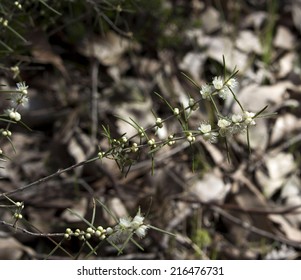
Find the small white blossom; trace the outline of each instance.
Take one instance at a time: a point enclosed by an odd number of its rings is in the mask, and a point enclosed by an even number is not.
[[[204,85],[202,85],[200,92],[203,99],[209,99],[210,101],[210,96],[212,92],[212,89],[210,85],[206,84]]]
[[[237,87],[238,83],[236,79],[234,78],[232,78],[228,80],[226,84],[230,89],[231,87],[231,90],[233,90]]]
[[[140,213],[140,211],[139,211],[134,218],[131,223],[131,228],[135,230],[137,229],[143,224],[144,218]]]
[[[220,126],[219,134],[222,136],[226,136],[227,134],[231,134],[231,132],[232,132],[230,128],[231,122],[225,119],[219,119],[218,124],[219,128]]]
[[[203,134],[208,133],[211,131],[211,125],[209,124],[203,124],[205,123],[201,124],[199,128],[197,129],[200,130]]]
[[[207,141],[213,144],[213,143],[217,143],[218,132],[216,132],[212,131],[211,125],[203,123],[203,125],[202,123],[198,129],[199,130],[204,134],[202,135],[205,141]]]
[[[232,124],[230,123],[232,122],[227,121],[229,120],[223,119],[219,119],[218,124],[217,124],[221,129],[225,129]]]
[[[218,94],[220,98],[225,99],[227,98],[230,92],[228,88],[226,87],[224,88],[222,88],[222,89],[218,91]]]
[[[13,105],[13,106],[18,105],[26,106],[28,102],[28,98],[26,94],[20,93],[16,93],[12,94],[11,98],[10,98]]]
[[[217,132],[211,132],[213,131],[209,132],[204,134],[203,135],[204,140],[210,142],[211,144],[216,143],[217,143],[218,139],[218,137],[219,133]]]
[[[129,229],[131,226],[131,218],[127,218],[129,217],[125,218],[121,218],[120,217],[119,222],[118,226],[119,225],[121,229]]]
[[[233,114],[231,118],[232,122],[234,123],[238,123],[243,121],[243,117],[242,116],[237,114]]]
[[[232,134],[241,133],[241,132],[245,132],[246,126],[246,125],[243,121],[243,116],[236,114],[238,115],[233,114],[235,115],[232,115],[231,119],[233,123],[233,125],[231,129],[232,129]]]
[[[245,111],[243,115],[244,123],[247,125],[255,125],[256,123],[254,119],[255,113],[251,112]]]
[[[216,90],[220,90],[224,87],[224,83],[222,77],[218,76],[220,77],[214,77],[213,81],[212,83],[214,87]]]
[[[28,86],[26,86],[25,82],[20,82],[16,84],[17,86],[17,91],[22,92],[20,93],[26,94],[28,93],[27,88],[28,90]]]
[[[138,228],[135,230],[135,234],[140,238],[144,238],[146,234],[147,229],[149,228],[148,226],[143,224],[144,225],[142,225]]]
[[[119,219],[119,223],[114,227],[114,231],[110,230],[110,232],[107,228],[107,234],[111,236],[109,236],[109,240],[113,242],[124,242],[130,235],[134,233],[135,234],[140,238],[141,238],[145,237],[147,229],[149,228],[149,226],[144,224],[144,216],[140,213],[140,209],[136,215],[133,219],[131,217],[125,218],[121,218]]]

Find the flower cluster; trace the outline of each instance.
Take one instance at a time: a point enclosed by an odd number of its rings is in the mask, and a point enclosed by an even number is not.
[[[4,110],[4,114],[1,115],[1,117],[6,117],[0,120],[4,121],[8,122],[7,123],[6,127],[0,129],[0,135],[7,138],[10,142],[13,145],[10,139],[11,135],[12,137],[12,132],[9,130],[12,123],[20,122],[21,120],[21,115],[18,111],[18,110],[20,106],[24,106],[27,104],[28,100],[28,86],[26,86],[25,82],[21,82],[16,84],[16,89],[14,90],[8,91],[11,93],[11,97],[9,98],[11,101],[11,107]],[[5,153],[0,149],[1,151],[0,155],[4,155],[5,157]]]
[[[218,76],[213,78],[212,85],[206,84],[202,86],[200,92],[203,99],[207,99],[210,100],[214,94],[218,94],[220,98],[225,99],[228,97],[229,93],[235,89],[237,85],[237,82],[235,78],[231,78],[225,81],[222,77]]]
[[[5,115],[10,119],[13,121],[17,122],[21,120],[21,115],[17,110],[19,106],[25,106],[28,102],[28,86],[26,86],[25,82],[19,82],[21,83],[17,83],[17,86],[16,91],[12,92],[11,100],[12,108],[9,108],[4,111]]]
[[[157,94],[166,104],[173,114],[164,119],[159,117],[153,112],[155,117],[154,124],[146,128],[144,128],[131,119],[131,121],[123,120],[137,130],[137,133],[130,137],[122,136],[119,140],[112,138],[108,129],[104,127],[104,135],[108,138],[111,148],[105,152],[99,151],[98,156],[101,160],[104,156],[115,160],[122,171],[129,170],[131,165],[138,159],[142,148],[148,148],[152,161],[152,175],[154,168],[154,159],[155,153],[165,146],[172,146],[179,141],[185,141],[192,145],[200,136],[206,141],[210,143],[217,143],[219,138],[223,137],[226,142],[228,137],[246,132],[248,146],[250,149],[249,134],[249,127],[256,125],[256,120],[267,107],[256,113],[245,110],[239,101],[236,95],[236,90],[238,83],[235,77],[237,72],[233,72],[230,76],[226,77],[217,76],[212,79],[212,82],[201,86],[200,91],[201,99],[194,99],[189,94],[188,105],[184,104],[180,107],[174,107],[163,97]],[[202,99],[206,99],[213,106],[207,107],[212,109],[210,122],[201,122],[198,128],[191,129],[189,125],[189,120],[193,113],[199,109],[199,104]],[[230,115],[224,115],[219,109],[221,103],[216,101],[217,98],[225,99],[230,96],[239,106],[242,112]],[[158,134],[159,129],[165,128],[166,121],[174,117],[181,126],[181,132],[172,132],[167,137],[165,133],[161,135],[160,139],[155,138]],[[118,233],[116,236],[120,235],[127,230],[132,219],[124,219],[116,229]],[[139,138],[139,143],[136,139]]]
[[[198,129],[202,135],[205,140],[211,143],[216,143],[217,141],[218,136],[220,136],[224,137],[233,135],[239,133],[244,133],[246,130],[248,126],[255,125],[256,123],[254,119],[255,117],[255,113],[245,111],[242,115],[238,114],[233,114],[231,118],[219,118],[217,124],[217,128],[213,131],[211,125],[206,123],[202,123],[198,128]]]
[[[119,219],[119,223],[114,227],[113,232],[109,237],[109,240],[113,242],[124,242],[130,235],[135,234],[140,238],[144,238],[146,235],[149,225],[144,224],[144,216],[141,215],[140,208],[134,218],[129,217],[125,218],[121,218]]]

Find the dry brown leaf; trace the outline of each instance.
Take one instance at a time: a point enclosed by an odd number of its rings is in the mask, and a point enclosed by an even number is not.
[[[51,46],[48,41],[48,36],[42,30],[38,29],[30,32],[30,36],[29,37],[32,44],[31,45],[31,52],[36,61],[43,64],[51,64],[57,68],[65,78],[69,79],[69,77],[68,73],[60,56],[54,53]]]
[[[223,64],[223,57],[225,58],[227,70],[232,71],[235,67],[240,70],[243,71],[248,67],[248,56],[240,51],[234,48],[234,44],[232,40],[230,38],[226,37],[212,37],[208,44],[208,47],[206,52],[208,56],[209,57],[216,61],[217,61],[221,64]]]
[[[279,26],[277,29],[275,37],[273,43],[275,47],[288,50],[291,50],[295,48],[295,43],[296,39],[289,29],[283,26]]]
[[[202,15],[202,27],[205,31],[207,33],[211,33],[217,31],[220,27],[221,29],[221,19],[220,15],[218,11],[212,7],[209,6],[206,10]]]
[[[277,78],[283,78],[293,71],[293,70],[298,58],[295,52],[290,52],[285,55],[279,60],[279,70],[277,74]]]
[[[278,224],[280,228],[280,229],[285,235],[288,239],[297,242],[301,242],[301,231],[292,226],[285,218],[285,217],[278,215],[269,215],[269,219],[273,222]]]
[[[288,174],[294,171],[296,167],[293,156],[288,153],[278,153],[280,154],[273,155],[269,154],[265,156],[265,160],[266,166],[268,170],[268,174],[266,174],[260,169],[256,171],[256,178],[259,183],[263,189],[264,194],[269,198],[279,189],[283,186],[287,179]]]
[[[236,47],[245,53],[255,53],[259,55],[261,55],[263,51],[261,43],[258,37],[258,36],[255,35],[255,33],[248,30],[241,30],[243,31],[239,32],[236,42]]]
[[[76,163],[82,162],[83,161],[87,159],[92,155],[95,150],[95,146],[91,140],[92,139],[82,132],[80,128],[76,127],[74,133],[73,138],[72,136],[68,144],[68,151],[73,157],[76,161]]]
[[[283,178],[290,173],[295,170],[296,166],[293,155],[289,153],[285,153],[283,152],[276,155],[267,155],[265,158],[266,164],[269,174],[270,178],[275,179]]]
[[[124,218],[129,217],[129,215],[125,206],[121,199],[120,199],[117,197],[112,197],[114,198],[110,198],[106,201],[106,205],[110,210],[115,217],[119,219],[120,218]],[[111,225],[115,225],[116,223],[115,219],[108,213],[106,212],[104,212],[104,217],[108,224]]]
[[[230,191],[230,187],[229,184],[225,184],[220,176],[222,175],[216,173],[218,172],[214,171],[210,173],[206,173],[202,179],[197,181],[191,186],[190,191],[190,193],[194,196],[192,197],[196,197],[202,202],[219,202],[223,201],[225,197],[228,193]]]
[[[260,120],[256,120],[256,125],[254,126],[249,127],[249,135],[250,147],[260,153],[261,152],[265,151],[268,145],[269,141],[269,133],[266,120],[262,119]],[[241,134],[240,133],[237,137],[241,143],[242,143],[246,146],[248,145],[248,141],[247,137],[245,133]]]
[[[78,214],[76,215],[74,214],[67,209],[62,213],[61,218],[68,222],[82,222],[84,221],[80,218],[83,217],[85,217],[87,210],[88,203],[88,199],[86,197],[82,197],[79,201],[75,201],[73,204],[73,207],[70,209],[74,212]]]
[[[286,114],[278,116],[272,130],[271,140],[270,138],[271,145],[285,138],[293,132],[296,128],[300,128],[301,124],[300,120],[296,117],[290,113],[286,113]]]
[[[125,120],[131,122],[131,119],[138,123],[141,127],[145,128],[149,126],[154,124],[155,120],[153,115],[151,113],[152,103],[150,99],[147,101],[143,102],[127,103],[123,104],[117,108],[116,108],[115,113],[118,117],[119,116],[123,118],[126,115]],[[124,121],[120,119],[117,119],[116,124],[118,128],[118,133],[122,134],[126,133],[126,137],[130,137],[136,134],[137,134],[137,129],[133,127],[133,126]]]
[[[268,15],[266,12],[262,11],[255,11],[247,15],[242,23],[243,28],[253,28],[258,31],[263,24]]]
[[[188,73],[196,83],[201,83],[200,77],[202,76],[204,68],[204,64],[206,59],[206,55],[202,53],[190,52],[184,56],[184,57],[179,66],[181,70]]]
[[[295,174],[294,174],[288,178],[282,188],[281,193],[281,197],[284,201],[284,204],[288,207],[296,206],[297,205],[301,205],[301,195],[300,197],[301,191],[301,182],[299,177]],[[294,213],[292,214],[287,214],[286,217],[290,222],[293,225],[297,228],[300,227],[301,223],[301,213]]]
[[[8,237],[10,238],[0,238],[0,260],[16,260],[20,259],[23,255],[25,252],[29,255],[34,256],[35,252],[29,247],[23,245],[14,238],[12,237]]]
[[[84,42],[79,48],[79,52],[88,57],[95,58],[102,64],[107,66],[111,66],[120,63],[120,60],[123,54],[130,49],[137,49],[140,47],[131,41],[120,36],[112,32],[108,32],[105,37],[97,37],[87,38]]]
[[[288,81],[282,81],[284,82],[279,82],[273,85],[262,86],[255,84],[251,84],[241,89],[237,95],[239,100],[246,110],[248,110],[256,112],[260,110],[267,105],[279,105],[283,103],[287,90],[293,87],[292,83]],[[235,113],[240,111],[239,105],[235,103],[234,108]]]

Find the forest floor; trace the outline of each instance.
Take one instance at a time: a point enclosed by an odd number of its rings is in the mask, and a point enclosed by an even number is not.
[[[29,7],[38,11],[46,9],[48,18],[41,13],[32,18],[32,28],[21,32],[27,43],[16,45],[15,51],[8,54],[1,52],[0,83],[11,88],[22,79],[28,86],[29,103],[19,110],[23,121],[30,129],[18,124],[11,125],[12,135],[9,142],[4,136],[0,141],[1,149],[10,158],[2,157],[0,173],[0,259],[68,259],[72,258],[109,259],[301,259],[301,191],[300,170],[301,116],[300,112],[301,90],[300,23],[301,5],[296,1],[182,1],[178,0],[158,1],[136,1],[140,4],[131,6],[132,12],[103,14],[106,1],[81,1],[76,5],[63,1],[51,10],[39,6]],[[268,105],[266,111],[271,117],[256,119],[256,125],[251,127],[249,132],[250,148],[246,140],[246,134],[230,137],[225,144],[223,137],[213,144],[198,138],[190,146],[185,139],[173,145],[166,145],[154,153],[142,148],[138,157],[115,160],[105,158],[86,162],[112,147],[104,133],[109,131],[111,139],[129,138],[137,133],[137,128],[128,124],[133,120],[142,128],[154,126],[157,117],[169,120],[156,132],[151,129],[148,137],[162,141],[179,130],[178,122],[169,106],[158,95],[164,98],[171,107],[182,107],[191,97],[200,101],[199,108],[189,120],[189,126],[194,129],[212,118],[212,109],[200,94],[200,88],[225,72],[230,73],[237,68],[236,96],[246,110],[257,112]],[[139,208],[145,217],[145,223],[174,234],[170,235],[149,227],[145,238],[132,237],[140,246],[130,241],[121,254],[108,242],[103,242],[94,255],[90,249],[99,243],[92,238],[88,243],[74,237],[59,244],[67,228],[85,230],[91,224],[114,228],[116,221],[113,217],[134,217]],[[219,102],[222,113],[229,116],[239,111],[239,105],[230,98]],[[13,39],[5,39],[4,35],[17,36],[9,30],[0,32],[2,46],[9,46]],[[15,219],[16,202],[23,202],[22,219]],[[6,94],[1,94],[1,111],[9,105]],[[95,19],[100,19],[105,28],[101,30],[95,25]],[[15,64],[20,68],[20,74],[10,70]],[[19,21],[22,15],[15,11],[14,16]],[[4,122],[0,124],[2,131],[8,123]],[[223,70],[223,56],[227,66]]]

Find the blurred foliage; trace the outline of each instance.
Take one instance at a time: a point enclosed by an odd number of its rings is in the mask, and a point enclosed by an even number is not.
[[[91,33],[98,34],[105,34],[108,30],[112,30],[120,35],[129,38],[134,37],[134,39],[150,48],[150,51],[166,48],[174,48],[178,50],[183,49],[183,40],[182,31],[187,29],[187,25],[198,26],[200,23],[200,19],[191,20],[193,13],[190,1],[136,0],[137,1],[125,0],[81,0],[75,1],[71,0],[57,1],[37,0],[19,1],[3,0],[0,4],[0,18],[7,21],[7,26],[0,29],[0,51],[1,55],[8,55],[14,53],[23,53],[30,43],[28,39],[29,33],[33,30],[37,28],[46,32],[49,36],[57,34],[70,44],[76,44]],[[190,20],[187,21],[188,16]]]
[[[124,36],[129,36],[127,25],[123,18],[123,14],[133,12],[135,8],[134,1],[113,0],[108,1],[104,0],[99,1],[93,0],[84,0],[74,1],[70,0],[60,1],[33,0],[25,1],[18,1],[4,0],[0,2],[0,17],[2,21],[3,28],[0,29],[0,50],[2,55],[25,51],[24,47],[29,44],[26,39],[29,34],[33,29],[38,28],[46,32],[49,35],[64,31],[65,39],[71,43],[75,43],[82,39],[87,33],[91,32],[100,33],[105,32],[109,29],[112,29]]]

